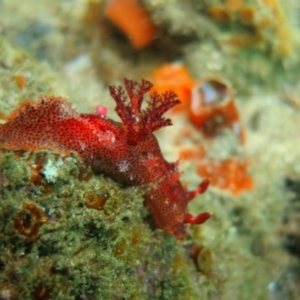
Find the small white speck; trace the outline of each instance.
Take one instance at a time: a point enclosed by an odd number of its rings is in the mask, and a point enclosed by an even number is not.
[[[128,161],[124,160],[122,161],[118,164],[118,168],[120,172],[126,172],[130,169],[129,168],[130,163]]]
[[[57,162],[53,163],[49,158],[46,164],[43,169],[43,173],[47,182],[50,183],[54,183],[58,175],[58,169],[63,163],[62,159],[60,158]]]
[[[110,131],[106,131],[105,134],[106,134],[106,138],[109,142],[114,143],[116,139],[116,138],[114,133]]]
[[[137,116],[133,114],[132,117],[136,122],[139,122],[140,120],[141,119]]]
[[[86,144],[84,142],[80,141],[79,140],[79,145],[82,151],[84,151],[86,148]]]

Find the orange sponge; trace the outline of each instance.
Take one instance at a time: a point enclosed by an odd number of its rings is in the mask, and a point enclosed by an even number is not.
[[[247,161],[240,161],[235,158],[228,159],[224,161],[219,161],[206,158],[208,159],[203,159],[197,162],[197,172],[201,177],[205,178],[209,178],[211,185],[221,189],[230,191],[233,195],[238,196],[244,191],[249,191],[253,190],[254,186],[254,182],[248,172],[248,168],[249,164]]]
[[[128,36],[133,46],[138,49],[142,48],[150,44],[154,37],[156,33],[156,27],[151,20],[147,12],[137,1],[133,0],[109,0],[106,6],[105,11],[105,15],[118,27]]]
[[[177,95],[181,102],[181,104],[173,108],[173,111],[180,111],[188,107],[191,99],[191,91],[195,84],[195,80],[190,76],[187,68],[181,65],[173,64],[165,64],[155,70],[152,77],[152,81],[154,86],[151,92],[163,93],[169,90],[173,90]]]

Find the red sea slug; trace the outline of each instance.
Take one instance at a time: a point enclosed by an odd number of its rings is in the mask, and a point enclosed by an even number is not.
[[[41,97],[39,103],[24,102],[20,107],[12,113],[5,124],[0,125],[0,146],[5,149],[33,151],[39,149],[48,149],[63,153],[75,150],[85,162],[90,165],[95,173],[103,173],[115,180],[130,186],[146,186],[145,203],[150,210],[157,225],[169,233],[181,239],[185,231],[184,223],[200,224],[206,221],[210,216],[208,212],[202,213],[195,217],[185,212],[188,202],[196,195],[205,191],[209,181],[204,180],[195,191],[186,192],[180,181],[176,163],[168,163],[163,157],[156,138],[152,133],[165,126],[172,125],[171,120],[163,117],[164,113],[174,106],[180,103],[175,93],[171,91],[166,92],[161,95],[156,93],[152,94],[145,109],[141,108],[144,94],[152,88],[152,84],[145,80],[140,83],[125,79],[124,81],[129,100],[122,87],[110,86],[109,90],[117,105],[115,109],[120,118],[122,123],[111,120],[106,115],[106,109],[98,109],[95,114],[81,114],[72,109],[70,104],[60,97]]]

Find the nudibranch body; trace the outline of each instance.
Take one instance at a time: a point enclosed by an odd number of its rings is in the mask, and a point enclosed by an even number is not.
[[[150,210],[157,225],[169,233],[181,239],[185,231],[184,224],[188,223],[199,224],[204,222],[210,217],[210,213],[202,213],[195,217],[186,212],[188,202],[196,195],[205,191],[208,184],[206,180],[201,183],[196,191],[185,191],[179,179],[180,175],[177,169],[177,163],[170,163],[165,160],[153,132],[165,126],[172,125],[171,120],[163,117],[164,113],[174,106],[180,103],[175,93],[169,91],[160,95],[156,93],[152,94],[145,109],[141,108],[144,95],[151,89],[152,84],[145,80],[140,83],[125,79],[125,86],[128,97],[122,87],[110,86],[110,93],[116,102],[116,111],[122,122],[117,122],[108,118],[105,110],[102,106],[93,114],[81,114],[74,110],[67,101],[59,97],[41,97],[39,103],[25,102],[9,116],[5,124],[0,125],[0,147],[10,150],[17,150],[34,151],[40,149],[47,149],[62,153],[76,151],[86,164],[90,165],[95,173],[102,173],[117,181],[130,186],[145,186],[145,204]]]

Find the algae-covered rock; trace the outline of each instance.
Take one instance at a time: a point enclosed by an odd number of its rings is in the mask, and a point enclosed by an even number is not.
[[[1,200],[0,211],[1,218],[0,291],[2,298],[5,293],[9,293],[13,299],[191,299],[196,296],[196,286],[191,286],[193,267],[188,267],[184,251],[179,242],[159,229],[151,229],[147,220],[148,212],[143,206],[142,192],[135,188],[122,188],[116,183],[101,175],[97,176],[74,155],[65,157],[46,151],[31,153],[0,152],[1,167],[0,172],[1,183],[0,196]]]

